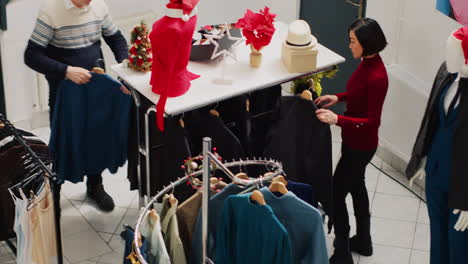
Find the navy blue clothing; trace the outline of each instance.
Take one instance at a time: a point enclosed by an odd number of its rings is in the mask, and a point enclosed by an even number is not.
[[[128,260],[127,258],[133,251],[134,234],[134,230],[130,227],[126,227],[124,231],[120,234],[121,238],[124,240],[125,244],[125,249],[123,259],[123,264],[132,264],[132,263],[129,258]],[[146,258],[147,246],[147,241],[143,236],[142,238],[142,245],[140,248],[142,254],[145,259],[148,259]]]
[[[293,193],[302,200],[314,207],[318,209],[318,201],[317,201],[315,196],[315,192],[312,186],[308,184],[297,182],[292,181],[288,181],[287,189]]]
[[[430,222],[431,245],[430,248],[430,264],[463,264],[468,263],[468,231],[460,232],[455,230],[454,227],[460,216],[453,214],[453,208],[448,208],[448,193],[439,189],[430,183],[426,183],[427,203]],[[448,173],[444,175],[448,178]]]
[[[224,205],[225,200],[230,196],[235,195],[243,191],[244,188],[235,184],[231,184],[226,187],[219,193],[215,195],[210,199],[209,204],[208,224],[207,253],[207,257],[213,258],[215,253],[216,242],[217,234],[217,229],[219,224],[222,220],[222,213]],[[202,217],[201,210],[200,208],[195,229],[193,236],[192,247],[192,251],[189,264],[199,264],[202,257]]]
[[[59,88],[51,128],[50,148],[54,161],[54,166],[60,179],[75,183],[83,181],[83,176],[100,174],[107,168],[111,173],[115,173],[119,167],[125,164],[127,156],[127,147],[131,101],[131,97],[121,92],[121,84],[107,75],[93,74],[90,83],[83,85],[78,85],[68,80],[63,80]]]
[[[449,208],[448,203],[450,180],[450,176],[452,157],[452,141],[457,123],[458,107],[450,107],[448,113],[445,113],[444,104],[446,94],[452,83],[449,83],[442,93],[439,99],[439,123],[427,158],[426,173],[427,171],[426,186],[426,193],[428,210],[430,221],[431,237],[430,264],[452,264],[465,263],[468,259],[468,231],[462,232],[458,232],[454,228],[459,216],[452,213],[454,208]],[[458,100],[455,97],[454,101]]]
[[[293,263],[291,253],[291,249],[288,232],[275,215],[271,207],[267,205],[260,205],[251,201],[249,192],[248,194],[230,196],[224,203],[222,215],[222,220],[218,228],[216,252],[214,263],[231,264],[288,264]]]
[[[458,107],[451,108],[446,115],[444,107],[445,97],[449,88],[453,83],[449,83],[441,95],[439,101],[439,124],[433,139],[431,147],[428,154],[426,166],[427,178],[427,183],[436,187],[440,190],[446,192],[449,190],[450,178],[448,174],[451,170],[452,154],[452,141],[456,128],[456,123],[458,111]]]

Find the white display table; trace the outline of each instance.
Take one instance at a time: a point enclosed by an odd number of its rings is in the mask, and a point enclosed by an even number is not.
[[[287,25],[283,23],[276,23],[277,29],[270,45],[262,49],[262,65],[258,68],[252,68],[249,64],[249,60],[250,48],[243,43],[238,46],[234,49],[239,61],[235,62],[227,56],[226,74],[230,79],[234,80],[231,85],[215,84],[212,79],[221,77],[222,64],[221,60],[205,62],[190,62],[188,67],[190,71],[201,76],[200,78],[193,81],[190,90],[185,94],[179,97],[173,98],[168,98],[165,109],[166,115],[175,115],[198,108],[243,94],[266,88],[293,80],[300,77],[327,70],[345,61],[343,57],[321,45],[318,46],[319,51],[316,71],[298,74],[294,74],[288,73],[281,59],[281,46],[287,35]],[[159,95],[152,93],[149,83],[151,73],[138,73],[120,64],[110,67],[126,84],[148,99],[155,104],[159,101]]]
[[[262,50],[263,57],[261,67],[253,68],[249,65],[250,55],[250,48],[243,43],[234,48],[238,61],[234,62],[231,58],[227,57],[226,76],[233,80],[231,85],[215,84],[212,80],[220,78],[223,65],[221,60],[205,62],[190,62],[188,67],[191,72],[202,76],[191,83],[191,87],[187,93],[179,97],[166,99],[165,115],[175,115],[258,90],[267,88],[316,73],[332,69],[338,64],[342,63],[346,60],[339,55],[319,44],[318,48],[319,52],[318,56],[317,67],[315,71],[297,74],[292,74],[287,71],[281,59],[281,46],[287,35],[287,25],[283,23],[276,23],[277,30],[270,44]],[[149,85],[151,73],[138,73],[120,64],[111,67],[125,86],[131,90],[134,99],[138,108],[141,94],[155,105],[144,110],[146,114],[144,120],[140,120],[138,109],[136,113],[136,119],[138,124],[143,121],[145,125],[145,144],[138,146],[139,152],[146,158],[146,167],[142,168],[139,155],[138,162],[138,172],[140,207],[144,206],[148,201],[148,197],[142,196],[141,175],[141,169],[146,169],[146,193],[150,194],[150,172],[149,126],[154,124],[148,124],[149,114],[156,111],[155,106],[159,99],[159,95],[153,94]],[[137,135],[140,136],[139,125],[137,125]],[[139,137],[136,142],[142,142]]]

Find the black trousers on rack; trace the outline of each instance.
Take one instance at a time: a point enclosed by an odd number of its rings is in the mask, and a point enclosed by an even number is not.
[[[365,173],[367,165],[369,164],[376,151],[376,150],[366,152],[362,151],[353,150],[342,144],[342,155],[334,174],[333,180],[334,222],[335,233],[337,237],[349,236],[350,228],[349,221],[349,217],[346,204],[346,198],[349,193],[352,196],[353,204],[357,225],[358,234],[364,232],[369,232],[369,227],[362,227],[362,220],[370,219],[369,199],[367,189],[365,183]]]

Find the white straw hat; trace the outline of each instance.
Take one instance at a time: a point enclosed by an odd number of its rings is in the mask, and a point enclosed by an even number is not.
[[[289,25],[288,31],[288,35],[285,43],[288,47],[293,48],[309,48],[317,44],[317,40],[311,33],[310,27],[306,21],[302,20],[296,20]]]

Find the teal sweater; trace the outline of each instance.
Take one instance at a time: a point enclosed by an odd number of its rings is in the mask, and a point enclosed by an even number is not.
[[[291,250],[287,231],[274,214],[270,206],[266,205],[260,205],[253,203],[250,199],[250,194],[230,196],[225,202],[222,214],[222,220],[219,226],[217,234],[217,242],[215,259],[215,263],[230,264],[288,264],[292,263]]]
[[[274,195],[266,186],[260,190],[263,194],[266,202],[273,210],[276,216],[286,229],[289,235],[291,245],[293,261],[294,264],[328,264],[328,256],[322,217],[318,210],[303,201],[290,191],[284,195],[280,196]]]

